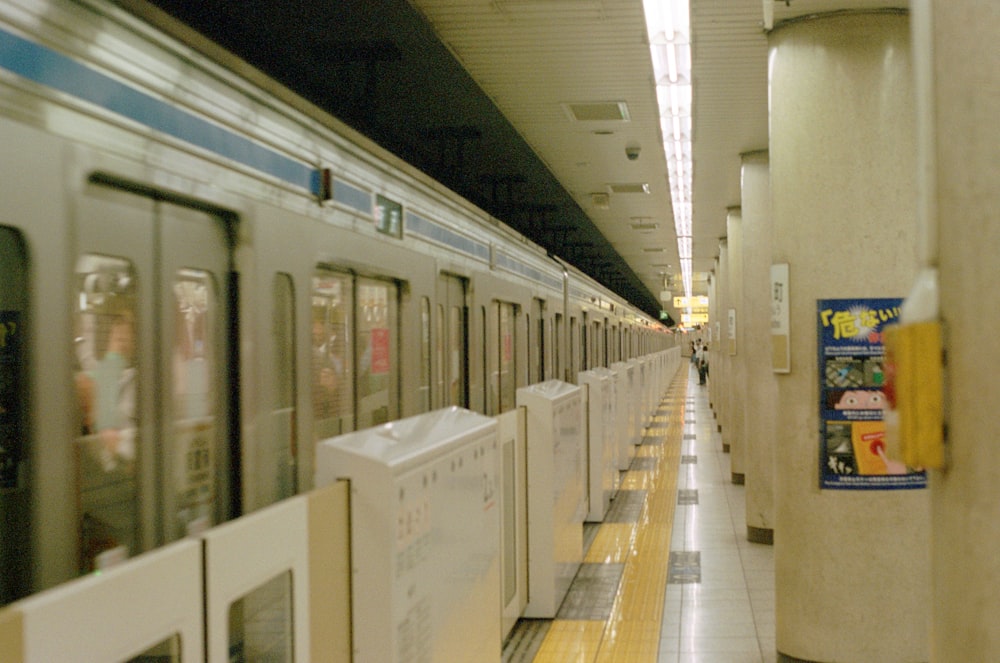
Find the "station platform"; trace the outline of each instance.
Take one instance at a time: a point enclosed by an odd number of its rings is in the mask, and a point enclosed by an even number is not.
[[[776,661],[773,547],[746,541],[744,487],[732,483],[728,453],[724,453],[709,399],[707,386],[699,386],[695,370],[681,368],[654,414],[604,521],[586,525],[584,561],[555,619],[520,620],[504,647],[503,663],[770,663]]]

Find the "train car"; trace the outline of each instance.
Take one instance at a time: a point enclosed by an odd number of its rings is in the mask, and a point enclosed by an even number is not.
[[[369,141],[234,60],[220,62],[111,3],[94,0],[14,0],[0,4],[0,264],[5,287],[0,292],[0,529],[0,606],[311,489],[317,440],[454,404],[491,416],[511,410],[517,387],[553,378],[574,381],[577,371],[672,346],[672,336],[629,304]]]

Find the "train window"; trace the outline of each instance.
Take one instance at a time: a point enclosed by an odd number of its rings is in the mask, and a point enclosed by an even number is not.
[[[568,381],[575,383],[577,379],[577,375],[580,369],[581,363],[579,340],[579,328],[578,319],[574,316],[570,316],[570,335],[568,341],[568,367],[569,371],[567,377]]]
[[[588,339],[589,327],[586,314],[584,314],[580,329],[581,336],[580,341],[581,370],[585,371],[589,369],[593,359],[590,353],[590,349],[588,345]]]
[[[30,532],[28,469],[27,461],[30,450],[27,420],[27,338],[24,327],[27,319],[28,268],[26,252],[22,236],[14,230],[0,226],[0,281],[5,285],[0,290],[0,376],[0,445],[0,526],[0,566],[4,577],[0,584],[0,607],[29,593],[30,557],[28,553]]]
[[[354,430],[353,405],[353,392],[352,321],[353,299],[351,279],[350,275],[319,269],[313,276],[311,300],[311,378],[314,442]]]
[[[499,358],[500,352],[499,347],[500,343],[499,336],[499,321],[501,304],[494,301],[491,305],[491,317],[488,323],[484,314],[483,319],[483,339],[485,351],[482,358],[484,375],[488,376],[485,381],[488,386],[485,404],[485,414],[489,416],[500,414],[500,379]]]
[[[420,395],[418,399],[420,412],[428,412],[431,408],[432,362],[431,347],[431,306],[429,298],[423,296],[420,301],[421,332],[420,353]]]
[[[563,315],[560,313],[555,313],[554,320],[553,359],[553,376],[557,379],[564,380],[565,376],[565,368],[563,354],[561,351],[565,339]]]
[[[555,363],[558,351],[558,344],[554,335],[554,321],[550,316],[545,327],[544,333],[547,340],[546,351],[544,358],[545,374],[545,379],[554,379],[556,377],[556,365]]]
[[[534,299],[532,304],[534,313],[535,326],[533,327],[529,324],[529,332],[532,336],[529,340],[529,383],[534,384],[545,380],[545,333],[544,302],[539,299]]]
[[[445,370],[447,359],[445,352],[445,308],[443,304],[439,304],[437,308],[437,314],[435,334],[436,339],[434,355],[436,359],[437,383],[435,402],[442,408],[446,403],[446,372]]]
[[[439,355],[441,364],[440,378],[443,382],[443,397],[442,406],[450,406],[469,407],[469,329],[468,311],[466,307],[466,280],[457,276],[442,274],[438,282],[438,296],[443,308],[440,324],[443,328],[443,336],[439,338],[444,344]]]
[[[515,305],[508,303],[499,303],[498,329],[499,341],[499,350],[498,354],[499,366],[498,376],[499,384],[499,413],[507,412],[515,407],[516,385],[516,367],[514,350],[515,346]]]
[[[606,367],[607,365],[605,356],[603,351],[604,347],[603,343],[604,341],[600,321],[596,320],[592,324],[593,327],[591,335],[591,349],[593,358],[592,365],[595,367]]]
[[[127,557],[139,550],[138,495],[136,475],[137,455],[141,453],[137,386],[138,376],[136,337],[137,298],[135,272],[131,262],[119,258],[88,254],[80,257],[76,268],[78,292],[74,321],[76,332],[74,342],[76,373],[74,377],[80,409],[79,437],[74,448],[77,486],[81,571],[94,570],[115,559]]]
[[[524,383],[518,386],[522,386],[534,383],[533,373],[535,369],[534,344],[535,346],[535,330],[532,325],[531,314],[525,314],[525,327],[528,340],[527,353],[527,360],[525,363]]]
[[[529,383],[529,363],[525,351],[525,347],[523,341],[527,336],[530,326],[527,317],[520,306],[515,306],[514,311],[514,330],[513,355],[516,369],[515,374],[516,383],[515,386],[515,405],[516,403],[516,389],[525,386]]]
[[[295,367],[296,347],[294,294],[292,278],[289,274],[281,273],[274,275],[273,294],[271,383],[273,388],[270,409],[270,431],[258,447],[258,460],[255,471],[261,500],[260,505],[269,504],[297,493],[297,466],[295,433],[296,405],[295,393],[296,375]]]
[[[216,427],[219,404],[215,390],[209,387],[218,382],[214,372],[218,362],[213,355],[214,345],[207,340],[216,337],[214,330],[217,321],[216,288],[211,274],[202,270],[182,269],[175,275],[173,283],[174,302],[173,395],[173,425],[167,428],[175,438],[171,448],[176,449],[181,462],[175,466],[174,486],[176,491],[174,507],[178,534],[201,530],[212,524],[215,499],[214,485],[218,464],[213,443],[217,436]]]
[[[449,371],[448,404],[468,408],[467,379],[467,360],[465,355],[466,343],[466,324],[464,307],[457,305],[450,305],[448,313],[448,367]]]
[[[478,328],[480,332],[479,347],[481,351],[471,353],[480,359],[479,372],[482,377],[481,389],[482,393],[482,398],[479,411],[487,415],[494,415],[498,413],[499,403],[495,350],[497,346],[496,330],[491,321],[496,319],[495,304],[490,310],[490,319],[487,315],[487,310],[484,305],[479,308]],[[477,395],[474,389],[474,385],[469,384],[473,388],[472,395]]]
[[[230,605],[228,620],[229,627],[228,642],[229,661],[241,662],[248,661],[265,661],[277,663],[288,663],[294,660],[293,653],[292,571],[285,571],[257,587]]]
[[[356,322],[358,349],[359,355],[357,359],[358,372],[357,397],[358,428],[366,428],[399,418],[399,377],[397,351],[398,289],[394,283],[369,279],[359,279],[357,293],[358,312]]]

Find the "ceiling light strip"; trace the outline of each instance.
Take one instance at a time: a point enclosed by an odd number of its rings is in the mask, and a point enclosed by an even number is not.
[[[682,279],[685,295],[690,298],[692,289],[692,205],[691,201],[692,145],[689,135],[684,134],[681,127],[690,128],[692,96],[690,62],[690,25],[688,0],[643,0],[656,86],[656,96],[660,106],[661,126],[664,130],[664,150],[667,160]]]

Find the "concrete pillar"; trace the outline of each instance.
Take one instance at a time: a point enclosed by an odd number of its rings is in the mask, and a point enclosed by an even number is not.
[[[1000,223],[997,218],[1000,204],[1000,72],[1000,4],[982,0],[923,0],[914,3],[915,57],[927,59],[928,86],[917,101],[927,120],[926,207],[923,213],[935,224],[930,241],[939,245],[941,315],[946,326],[945,345],[948,360],[946,376],[947,469],[930,476],[932,504],[932,554],[933,564],[932,661],[1000,661],[1000,484],[996,468],[1000,467],[1000,381],[997,376],[1000,365],[1000,307],[995,285],[1000,279]],[[937,250],[932,246],[928,253],[933,261]]]
[[[777,385],[772,369],[770,351],[770,272],[772,245],[771,197],[768,154],[765,150],[741,155],[741,184],[743,232],[743,293],[740,325],[743,331],[745,374],[744,424],[746,483],[746,519],[748,540],[759,543],[772,543],[774,523],[774,460],[775,414],[778,410]]]
[[[726,346],[726,312],[728,308],[729,293],[728,282],[729,277],[728,264],[728,241],[724,238],[720,239],[716,287],[715,292],[717,305],[716,310],[717,316],[713,322],[713,341],[711,345],[710,368],[710,379],[718,430],[721,434],[723,451],[727,453],[731,450],[727,436],[729,427],[728,418],[730,409],[728,399],[728,360]]]
[[[928,490],[819,490],[819,384],[816,301],[822,298],[905,297],[915,276],[916,158],[914,98],[908,15],[900,11],[822,14],[778,26],[769,36],[770,154],[775,263],[789,263],[791,373],[777,376],[778,394],[775,482],[776,642],[780,655],[806,661],[911,662],[929,659],[928,626],[930,609],[929,500]]]
[[[723,441],[729,443],[730,451],[731,479],[733,483],[741,485],[745,483],[745,434],[744,407],[746,384],[745,358],[748,350],[744,344],[742,299],[743,293],[743,228],[741,207],[732,207],[727,210],[728,283],[728,309],[722,314],[724,340],[723,349],[726,365],[726,380],[728,416],[728,430],[723,430]],[[731,323],[734,329],[728,329]]]
[[[718,302],[717,298],[719,265],[719,260],[717,256],[713,262],[713,267],[708,279],[709,315],[709,322],[701,331],[699,335],[702,342],[709,345],[710,349],[714,349],[716,339],[714,330],[715,323],[718,319]],[[711,375],[709,381],[709,402],[717,426],[718,419],[716,383]]]

